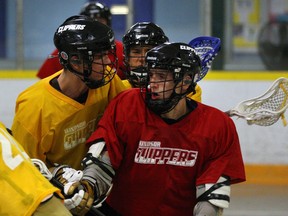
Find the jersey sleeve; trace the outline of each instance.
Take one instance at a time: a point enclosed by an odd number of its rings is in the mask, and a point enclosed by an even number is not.
[[[120,138],[117,135],[118,129],[116,125],[117,125],[117,119],[119,114],[122,115],[118,112],[117,114],[117,108],[119,101],[119,96],[126,92],[123,92],[118,95],[115,99],[110,102],[105,111],[103,116],[99,122],[96,129],[87,141],[88,145],[95,143],[95,141],[100,140],[104,140],[106,144],[106,145],[113,168],[116,169],[118,168],[121,162],[124,149],[124,147],[121,142]]]
[[[49,142],[45,143],[45,146],[40,146],[40,141],[42,138],[42,133],[41,131],[43,128],[41,117],[42,116],[41,107],[41,101],[38,99],[37,103],[34,99],[30,99],[36,91],[32,92],[27,89],[21,93],[16,100],[15,113],[11,129],[14,137],[23,147],[26,153],[31,157],[40,159],[45,162],[46,158],[45,152],[50,148],[51,143]],[[31,112],[31,104],[35,105],[33,106],[33,112]]]
[[[42,161],[46,161],[46,159],[44,151],[42,153],[41,147],[40,149],[36,147],[37,145],[38,147],[38,141],[34,135],[30,133],[24,125],[23,126],[19,120],[18,122],[18,116],[15,116],[11,130],[12,130],[13,135],[22,146],[28,154],[30,157],[37,158],[41,159]]]
[[[33,164],[27,154],[15,139],[5,130],[4,126],[0,123],[0,163],[1,175],[0,173],[1,188],[2,192],[0,198],[1,205],[6,207],[1,209],[1,213],[4,215],[19,215],[20,211],[24,215],[32,215],[33,213],[45,197],[52,195],[55,191],[61,196],[60,190],[52,185],[47,179],[45,179]]]
[[[220,176],[226,176],[230,177],[231,183],[237,183],[245,181],[245,173],[243,160],[239,140],[235,126],[232,120],[228,117],[224,121],[217,123],[218,120],[215,116],[214,122],[214,126],[215,134],[217,134],[211,142],[212,147],[212,151],[208,153],[210,159],[203,163],[203,168],[197,178],[196,186],[207,183],[214,183],[218,180]],[[219,124],[222,127],[218,127]]]

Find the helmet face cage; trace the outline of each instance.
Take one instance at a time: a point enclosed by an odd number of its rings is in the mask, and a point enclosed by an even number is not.
[[[195,53],[194,49],[187,44],[183,43],[166,43],[161,45],[154,48],[147,52],[146,57],[147,68],[148,72],[148,76],[147,81],[145,87],[142,87],[141,89],[145,98],[145,102],[148,107],[154,112],[159,115],[170,111],[178,104],[179,100],[185,97],[189,93],[195,91],[197,76],[200,71],[201,62],[199,56]],[[162,91],[157,93],[153,92],[150,86],[152,82],[150,76],[155,69],[157,69],[167,73],[172,73],[172,80],[167,79],[168,75],[167,74],[166,78],[160,81],[164,83],[164,87]],[[166,83],[169,81],[174,81],[174,87],[169,89],[166,88]],[[184,93],[183,86],[187,85],[187,81],[183,80],[188,76],[191,78],[188,81],[189,87]],[[153,94],[163,95],[163,98],[155,100],[151,99]],[[164,94],[169,91],[171,92],[166,98]]]
[[[140,66],[132,70],[130,70],[128,78],[129,81],[133,87],[137,87],[138,88],[146,84],[147,80],[148,73],[147,72],[147,68],[143,66]]]
[[[115,49],[114,35],[112,30],[107,26],[88,17],[79,15],[68,18],[56,31],[54,35],[54,43],[59,52],[59,58],[63,67],[80,77],[83,82],[90,88],[98,88],[110,82],[116,73],[117,72],[113,69],[117,67],[117,59]],[[73,65],[74,64],[83,64],[83,71],[77,71]],[[110,58],[110,61],[105,60],[108,54]],[[98,78],[96,79],[92,79],[92,74]],[[100,64],[103,67],[95,67]],[[96,72],[93,68],[98,68]]]
[[[124,63],[127,69],[126,75],[130,82],[133,86],[138,87],[139,85],[147,75],[147,71],[143,69],[143,65],[138,65],[140,66],[132,69],[129,63],[129,60],[134,57],[130,55],[131,48],[134,46],[145,47],[149,46],[154,47],[169,41],[168,37],[165,34],[161,28],[157,25],[151,22],[140,22],[133,25],[127,32],[123,37],[122,42],[123,40]],[[138,55],[137,58],[141,58]],[[146,58],[143,55],[142,58]]]
[[[83,72],[84,76],[83,75],[83,80],[88,87],[92,89],[98,88],[107,84],[113,79],[116,73],[115,67],[116,69],[117,65],[117,60],[115,48],[108,51],[104,51],[95,53],[87,54],[83,55],[83,68],[84,68]],[[110,58],[110,60],[108,64],[104,59],[107,54]],[[96,74],[98,79],[94,79],[90,78],[91,74]],[[92,65],[98,65],[98,69],[94,70]],[[113,61],[111,60],[111,56],[113,56]]]
[[[107,21],[107,25],[110,27],[111,27],[111,23],[112,17],[110,10],[107,6],[99,2],[87,2],[82,8],[80,12],[80,15],[84,15],[89,17],[95,20],[97,20],[100,18],[104,19]]]

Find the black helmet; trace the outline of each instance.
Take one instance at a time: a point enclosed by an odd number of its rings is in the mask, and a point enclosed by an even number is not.
[[[88,87],[92,88],[96,88],[104,85],[111,81],[111,80],[115,74],[113,75],[112,71],[108,74],[104,73],[102,80],[93,80],[89,78],[92,72],[92,65],[94,58],[95,53],[100,55],[104,52],[111,51],[115,55],[115,49],[114,34],[110,27],[92,19],[86,16],[81,15],[77,15],[68,18],[64,23],[59,26],[56,31],[54,35],[54,43],[59,52],[59,57],[60,61],[64,68],[68,68],[72,72],[81,77]],[[71,63],[78,64],[82,61],[84,65],[85,63],[87,69],[83,71],[76,71],[71,65]],[[114,67],[118,66],[113,66],[116,62],[112,62],[110,66]],[[102,64],[105,69],[107,65]],[[78,61],[73,57],[77,57]],[[115,57],[115,61],[117,58]]]
[[[157,25],[151,22],[138,22],[131,27],[123,37],[122,39],[123,43],[124,61],[125,64],[127,69],[128,70],[126,75],[132,85],[137,86],[138,86],[138,82],[142,80],[145,80],[147,76],[147,72],[145,70],[142,66],[132,70],[129,64],[130,52],[131,46],[137,45],[141,46],[150,45],[154,47],[169,41],[168,37],[167,37],[162,29]]]
[[[107,25],[111,27],[111,13],[109,8],[105,5],[101,3],[97,2],[87,2],[82,8],[80,12],[80,15],[83,15],[88,16],[93,19],[97,20],[98,18],[102,18],[106,20],[107,20]]]
[[[150,84],[149,75],[148,77],[145,90],[146,94],[145,100],[148,107],[153,111],[158,114],[166,113],[173,109],[178,103],[180,99],[184,97],[191,92],[195,92],[196,81],[199,74],[201,65],[201,61],[199,57],[196,53],[194,49],[187,44],[183,43],[165,43],[152,49],[146,53],[146,59],[148,74],[151,69],[163,69],[167,71],[173,73],[173,80],[175,84],[173,90],[173,92],[169,98],[164,98],[161,100],[152,100],[151,97]],[[186,84],[190,85],[186,92],[180,94],[175,92],[176,86],[179,88],[179,83],[183,82],[180,86],[182,89],[182,85]],[[185,81],[184,78],[187,74],[191,79]]]

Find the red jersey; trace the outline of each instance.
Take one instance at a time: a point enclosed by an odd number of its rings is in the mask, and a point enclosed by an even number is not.
[[[101,138],[105,140],[112,165],[116,172],[113,182],[113,189],[107,200],[110,205],[123,216],[146,216],[193,215],[193,209],[196,203],[196,186],[207,183],[216,183],[221,175],[229,175],[232,184],[245,181],[245,171],[238,137],[234,123],[226,114],[212,107],[192,101],[196,107],[192,112],[176,123],[168,124],[160,117],[147,108],[138,88],[123,91],[110,103],[98,125],[96,130],[89,139],[88,143]]]
[[[47,58],[41,66],[36,75],[37,75],[38,78],[42,79],[47,77],[57,72],[62,69],[63,69],[63,67],[60,63],[58,56],[58,50],[56,49],[50,54],[51,58]],[[123,79],[126,77],[124,72],[125,70],[124,62],[123,49],[123,45],[121,41],[115,40],[116,48],[116,55],[118,59],[118,64],[117,73],[120,78]]]

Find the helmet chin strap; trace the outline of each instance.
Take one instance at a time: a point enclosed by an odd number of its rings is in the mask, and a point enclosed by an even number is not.
[[[80,72],[76,70],[69,64],[67,66],[68,70],[74,74],[78,77],[79,77],[81,81],[85,83],[87,87],[91,89],[98,88],[102,82],[101,81],[97,81],[91,80],[88,76],[92,73],[88,71],[90,70],[84,70],[83,73]]]
[[[175,88],[174,88],[172,93],[168,99],[158,100],[152,100],[151,97],[151,93],[150,89],[147,89],[146,92],[146,103],[149,108],[154,112],[159,115],[164,114],[169,112],[178,104],[179,100],[183,98],[186,94],[179,94],[175,92]],[[150,86],[146,87],[149,88],[149,87]]]
[[[85,77],[84,73],[82,73],[76,70],[69,64],[66,65],[66,66],[68,70],[77,76],[85,83]],[[88,71],[87,69],[87,71],[86,74]]]

